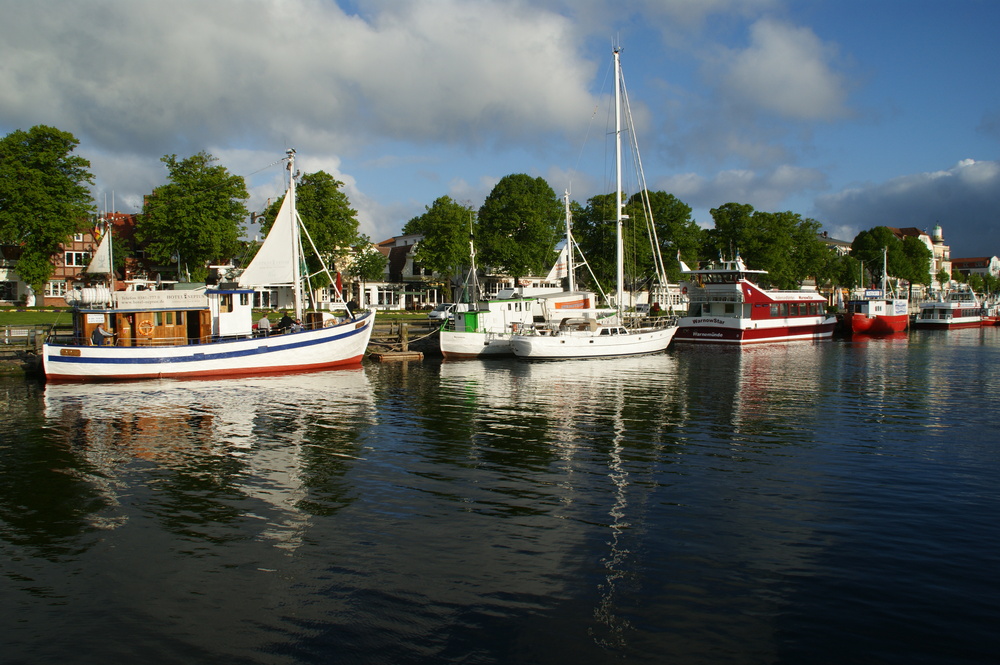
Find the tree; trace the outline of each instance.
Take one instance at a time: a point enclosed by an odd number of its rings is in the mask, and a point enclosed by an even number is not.
[[[343,272],[347,267],[344,263],[352,248],[359,243],[357,211],[351,208],[347,195],[342,190],[344,183],[323,171],[302,175],[296,186],[296,207],[304,226],[320,254],[327,263],[329,268]],[[310,251],[308,240],[304,238],[309,273],[317,273],[310,279],[314,288],[322,288],[329,284],[328,276],[320,272],[320,258]],[[263,233],[267,232],[275,220],[284,196],[270,205],[265,212],[261,226]]]
[[[55,270],[50,259],[61,244],[90,225],[88,218],[94,211],[92,197],[86,185],[93,183],[89,160],[71,154],[79,142],[72,134],[40,124],[27,131],[17,130],[0,139],[0,241],[22,247],[22,253],[15,267],[18,275],[38,293]]]
[[[416,248],[415,258],[420,264],[442,275],[459,277],[464,266],[471,265],[469,238],[474,213],[470,207],[457,203],[447,196],[441,196],[421,215],[413,218],[404,226],[403,233],[408,234],[418,234],[424,236]]]
[[[912,284],[919,284],[930,286],[932,280],[930,272],[933,258],[933,253],[924,243],[914,236],[906,236],[903,240],[901,246],[901,255],[900,260],[896,265],[899,272],[895,276],[908,281],[910,285],[909,289],[912,297]]]
[[[906,271],[905,263],[902,259],[902,244],[898,237],[887,227],[879,226],[872,229],[860,232],[852,243],[851,256],[861,261],[872,278],[871,283],[876,284],[881,283],[883,275],[883,263],[888,263],[888,274],[897,276]]]
[[[749,267],[767,271],[767,281],[782,288],[796,288],[808,277],[815,277],[823,271],[828,251],[818,236],[820,225],[817,221],[789,211],[773,213],[756,211],[748,204],[727,203],[711,211],[715,223],[714,228],[706,232],[704,250],[705,254],[732,257],[739,254]]]
[[[154,261],[161,263],[185,263],[194,281],[203,281],[207,276],[209,263],[228,261],[240,250],[240,236],[246,231],[242,223],[248,214],[244,203],[249,197],[243,177],[230,174],[225,167],[214,164],[218,159],[203,151],[180,161],[174,154],[160,158],[167,168],[169,183],[158,187],[144,201],[143,211],[137,220],[136,235],[145,245],[145,250]]]
[[[479,211],[475,233],[477,240],[477,253],[483,265],[491,267],[516,279],[524,275],[548,273],[554,253],[554,249],[565,219],[563,204],[543,178],[532,178],[525,174],[512,174],[501,179],[488,196]]]
[[[662,191],[646,192],[645,202],[642,192],[631,196],[625,206],[626,219],[623,223],[623,237],[626,256],[626,273],[632,272],[632,277],[629,281],[636,285],[657,275],[653,258],[653,243],[650,237],[647,215],[651,215],[657,246],[666,266],[670,266],[670,278],[676,281],[680,276],[680,269],[677,257],[678,252],[690,255],[696,254],[702,242],[703,231],[691,218],[691,208],[672,195]],[[612,210],[614,197],[610,195]]]
[[[601,194],[591,197],[583,208],[573,214],[573,234],[590,268],[599,284],[589,285],[592,290],[613,289],[617,273],[616,250],[615,215],[616,194]],[[585,276],[580,284],[588,283]]]

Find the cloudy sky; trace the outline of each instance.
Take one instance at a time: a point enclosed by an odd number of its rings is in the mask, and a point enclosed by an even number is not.
[[[124,212],[138,211],[142,196],[166,181],[160,157],[208,151],[233,173],[246,176],[253,189],[252,209],[282,192],[277,161],[293,146],[302,172],[328,171],[344,182],[364,232],[377,241],[398,234],[404,224],[443,194],[478,207],[500,177],[516,172],[544,177],[558,194],[567,188],[577,202],[611,190],[606,142],[612,45],[618,43],[648,184],[672,193],[692,207],[699,224],[711,226],[710,209],[728,202],[748,203],[762,211],[792,211],[817,219],[832,236],[849,240],[859,231],[881,224],[928,229],[940,222],[954,257],[1000,255],[1000,74],[996,51],[1000,4],[994,0],[507,0],[18,0],[0,0],[0,133],[46,123],[75,134],[96,178],[95,199]]]

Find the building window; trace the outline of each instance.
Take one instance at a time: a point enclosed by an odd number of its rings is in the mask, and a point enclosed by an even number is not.
[[[84,267],[88,265],[90,261],[91,255],[89,252],[65,252],[64,259],[64,265],[68,267]]]
[[[45,297],[64,297],[67,289],[67,285],[65,280],[54,280],[46,283],[44,293]]]
[[[74,233],[73,238],[74,242],[83,242],[84,240],[84,234],[80,233]]]
[[[17,291],[17,286],[15,282],[9,281],[0,281],[0,301],[12,302],[16,301]]]

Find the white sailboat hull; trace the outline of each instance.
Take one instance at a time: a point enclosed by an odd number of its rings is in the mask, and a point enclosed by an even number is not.
[[[87,346],[47,343],[43,345],[43,367],[48,381],[105,381],[168,378],[189,378],[260,375],[315,370],[358,364],[362,361],[373,327],[374,313],[367,312],[351,320],[321,329],[277,335],[173,346]]]
[[[593,358],[637,355],[661,352],[667,348],[677,330],[676,326],[661,328],[630,331],[626,334],[599,334],[610,330],[596,331],[560,331],[550,335],[535,334],[525,335],[516,335],[511,338],[511,348],[516,356],[527,359],[544,360],[579,358]]]
[[[511,356],[513,353],[510,342],[512,333],[496,332],[457,332],[443,329],[439,332],[442,355],[447,359],[493,357]]]

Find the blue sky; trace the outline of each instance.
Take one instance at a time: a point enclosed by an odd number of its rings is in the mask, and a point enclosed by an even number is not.
[[[143,196],[166,179],[160,156],[208,151],[234,173],[249,177],[255,210],[282,191],[279,168],[264,169],[294,146],[302,171],[326,170],[343,181],[364,231],[375,241],[392,236],[442,194],[477,207],[500,178],[514,172],[544,177],[558,194],[567,188],[578,202],[610,190],[606,139],[612,43],[618,42],[648,183],[687,202],[702,226],[711,226],[710,209],[731,201],[768,211],[790,210],[819,220],[830,235],[847,240],[878,224],[929,229],[939,222],[955,257],[1000,255],[1000,70],[995,63],[1000,4],[992,0],[853,0],[798,2],[787,0],[524,0],[344,1],[322,0],[113,0],[22,2],[0,0],[0,133],[47,123],[76,134],[96,176],[95,198],[125,212],[138,211]]]

